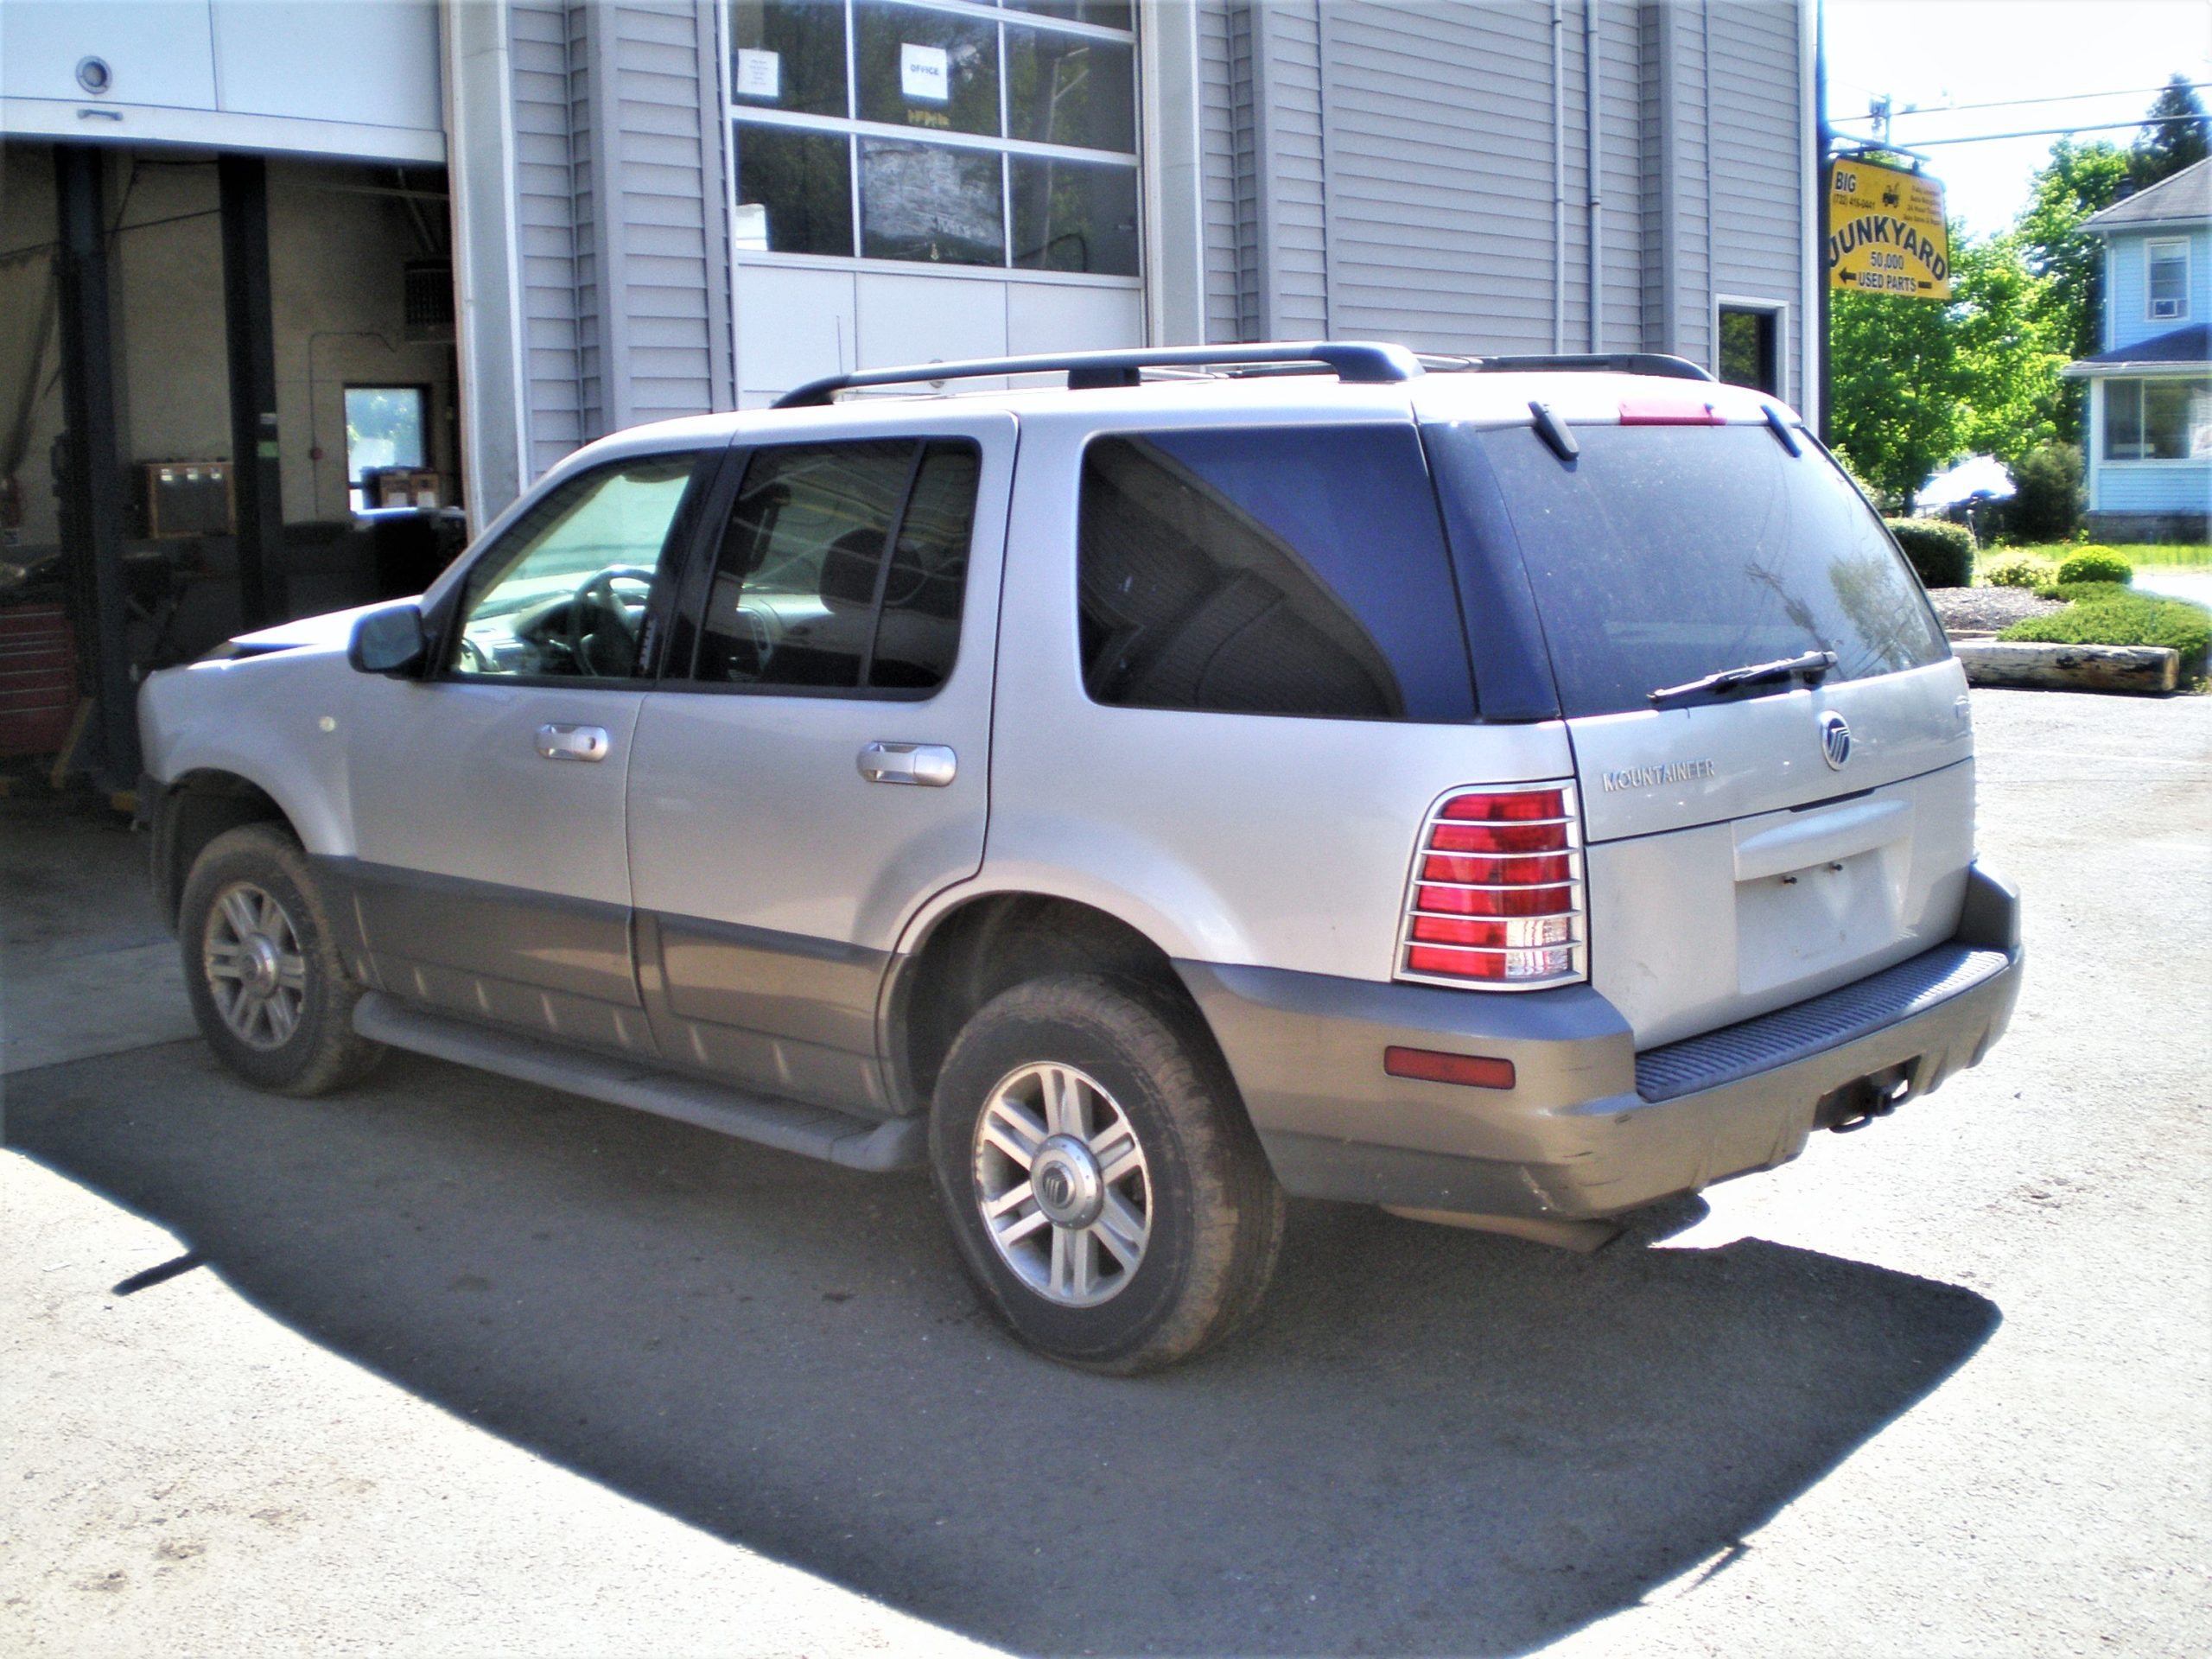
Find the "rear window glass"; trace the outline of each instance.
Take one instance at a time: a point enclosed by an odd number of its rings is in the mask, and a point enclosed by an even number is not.
[[[1481,489],[1481,460],[1488,459],[1520,542],[1565,714],[1573,716],[1648,709],[1649,693],[1725,670],[1829,649],[1839,658],[1830,682],[1896,672],[1942,658],[1948,647],[1916,579],[1861,497],[1815,448],[1793,458],[1765,426],[1683,427],[1576,426],[1580,456],[1565,463],[1529,429],[1432,428],[1427,436],[1442,488]]]
[[[1079,537],[1080,635],[1085,689],[1100,703],[1280,715],[1443,721],[1471,719],[1474,699],[1459,607],[1433,496],[1417,435],[1408,425],[1179,431],[1096,439],[1084,452]]]

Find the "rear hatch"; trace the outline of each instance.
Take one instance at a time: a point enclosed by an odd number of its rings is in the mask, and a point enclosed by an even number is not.
[[[1632,416],[1621,423],[1578,424],[1563,447],[1529,428],[1432,427],[1428,437],[1440,487],[1488,492],[1491,525],[1510,523],[1573,746],[1586,848],[1588,959],[1592,983],[1628,1017],[1641,1048],[1669,1042],[1815,995],[1939,944],[1956,930],[1973,846],[1972,744],[1964,681],[1916,580],[1865,502],[1805,435],[1769,424],[1690,424]],[[1701,683],[1715,674],[1764,664],[1765,673],[1735,685]]]

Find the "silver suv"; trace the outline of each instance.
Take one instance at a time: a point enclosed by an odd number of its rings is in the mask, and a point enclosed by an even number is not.
[[[388,1046],[430,1054],[868,1170],[929,1165],[966,1265],[1019,1336],[1061,1360],[1113,1372],[1166,1364],[1224,1335],[1261,1300],[1295,1194],[1594,1247],[1624,1212],[1796,1156],[1815,1128],[1855,1127],[1978,1061],[2009,1018],[2021,965],[2015,893],[1974,861],[1973,746],[1966,684],[1915,578],[1876,517],[1791,412],[1671,358],[1421,360],[1393,346],[1322,343],[1010,359],[844,376],[750,411],[620,433],[574,454],[414,602],[282,626],[150,678],[142,697],[156,878],[207,1041],[251,1083],[308,1094],[356,1078]],[[954,397],[842,394],[988,378],[1001,387]]]

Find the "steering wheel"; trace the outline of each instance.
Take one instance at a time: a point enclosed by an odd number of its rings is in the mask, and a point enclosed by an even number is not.
[[[579,587],[567,607],[565,645],[580,674],[601,677],[626,677],[633,669],[643,630],[642,623],[633,626],[617,583],[632,583],[645,591],[639,595],[640,605],[650,594],[655,572],[639,567],[616,564],[595,572]],[[621,663],[609,664],[601,659],[607,645],[601,634],[601,626],[610,621],[626,643]]]
[[[464,631],[460,640],[460,667],[462,672],[473,675],[490,675],[498,672],[497,664],[481,645]]]

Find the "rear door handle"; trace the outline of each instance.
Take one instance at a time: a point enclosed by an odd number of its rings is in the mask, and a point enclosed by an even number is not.
[[[957,755],[950,747],[939,745],[871,741],[860,753],[857,764],[861,776],[869,782],[941,787],[953,782],[957,768]]]
[[[611,747],[607,731],[596,726],[546,723],[537,728],[535,745],[539,756],[546,760],[595,762],[606,760]]]

